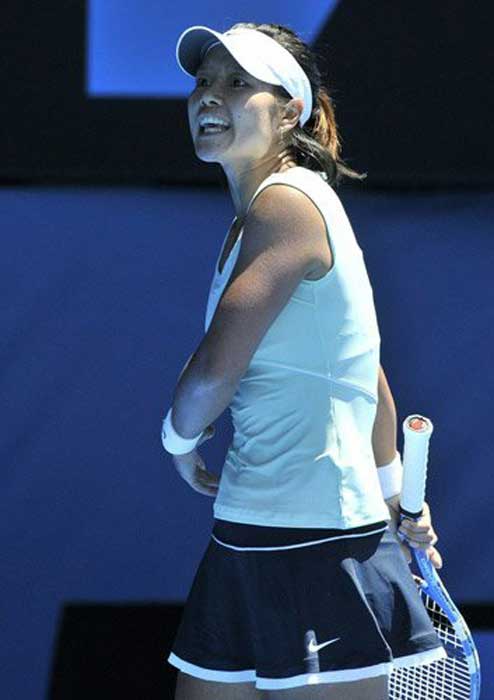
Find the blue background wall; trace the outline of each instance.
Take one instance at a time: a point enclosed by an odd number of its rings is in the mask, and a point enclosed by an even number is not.
[[[212,524],[212,499],[194,492],[178,475],[160,441],[161,422],[183,364],[202,338],[206,298],[216,256],[233,214],[230,199],[220,190],[168,188],[78,188],[10,188],[0,192],[2,333],[0,348],[2,401],[0,405],[2,481],[0,519],[2,562],[2,656],[10,700],[38,699],[47,683],[57,618],[65,601],[184,601]],[[453,597],[460,602],[489,602],[493,599],[494,547],[489,528],[493,488],[491,406],[494,389],[490,361],[494,328],[492,288],[494,194],[373,194],[364,191],[340,194],[364,253],[374,292],[382,340],[381,358],[395,398],[400,422],[411,412],[425,413],[436,425],[431,442],[428,495],[444,561],[442,576]],[[209,469],[219,474],[232,431],[227,411],[216,423],[217,436],[200,448]]]
[[[249,0],[248,4],[237,3],[234,7],[228,0],[204,3],[174,4],[172,13],[166,3],[149,0],[143,4],[141,0],[126,0],[125,4],[118,0],[89,0],[87,7],[87,92],[91,97],[124,96],[180,96],[190,89],[191,80],[176,64],[174,47],[179,36],[190,25],[203,25],[224,31],[232,24],[239,21],[257,21],[255,17],[281,17],[284,24],[296,28],[305,41],[312,42],[337,5],[339,0],[306,0],[302,3],[283,3],[282,8],[278,0]]]

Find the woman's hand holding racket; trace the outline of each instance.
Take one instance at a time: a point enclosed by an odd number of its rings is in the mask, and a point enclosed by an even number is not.
[[[197,451],[197,447],[215,435],[215,426],[212,424],[207,427],[203,436],[197,444],[195,449],[185,454],[176,454],[172,455],[173,462],[180,476],[196,491],[204,495],[215,497],[218,491],[219,477],[207,471],[205,464],[201,456]]]
[[[434,567],[438,569],[442,568],[443,564],[441,555],[434,546],[438,542],[438,537],[432,526],[429,505],[424,501],[423,514],[417,522],[405,518],[400,525],[400,514],[399,510],[400,494],[394,496],[386,501],[391,516],[396,527],[401,547],[407,559],[408,563],[411,563],[412,559],[409,547],[425,549],[430,560]]]
[[[436,658],[422,664],[396,665],[389,677],[388,694],[389,700],[402,700],[410,698],[417,700],[442,700],[448,699],[479,700],[481,679],[479,657],[472,635],[464,618],[452,599],[436,570],[442,564],[440,556],[432,545],[438,540],[430,522],[430,510],[425,501],[429,444],[433,429],[432,420],[419,414],[410,414],[403,422],[404,443],[403,458],[403,480],[399,501],[401,523],[396,532],[398,539],[405,538],[413,551],[413,558],[422,576],[413,576],[421,599],[441,646],[435,650]]]

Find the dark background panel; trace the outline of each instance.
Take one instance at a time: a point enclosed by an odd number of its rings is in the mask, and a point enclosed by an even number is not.
[[[368,3],[363,0],[344,0],[338,4],[312,46],[318,53],[329,90],[334,97],[343,145],[343,157],[358,171],[368,172],[367,187],[481,187],[493,185],[494,145],[490,136],[494,99],[490,74],[494,59],[490,28],[494,18],[494,5],[485,1],[473,5],[457,0],[446,3]],[[5,103],[0,119],[0,180],[4,182],[112,182],[223,183],[223,171],[216,165],[205,168],[193,152],[188,128],[185,98],[93,99],[86,91],[86,65],[88,24],[86,3],[81,0],[60,3],[49,0],[43,3],[25,2],[9,3],[4,14],[4,54],[1,61]],[[272,17],[253,17],[257,21],[283,21],[278,12]],[[175,43],[162,48],[174,57]]]

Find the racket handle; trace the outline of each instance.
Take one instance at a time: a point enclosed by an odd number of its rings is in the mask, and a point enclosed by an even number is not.
[[[402,425],[404,436],[403,467],[403,480],[400,501],[400,511],[403,516],[413,519],[417,519],[422,515],[424,502],[428,455],[430,437],[433,431],[433,425],[431,420],[419,414],[411,414],[404,420]]]

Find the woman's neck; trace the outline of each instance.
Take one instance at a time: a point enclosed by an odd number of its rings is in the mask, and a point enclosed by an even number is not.
[[[279,168],[279,169],[273,171],[270,175],[278,173],[284,172],[294,167],[298,167],[296,162],[293,160],[288,160],[290,161],[283,162]],[[234,221],[234,227],[238,226],[242,227],[248,213],[246,212],[240,215],[236,215]]]

